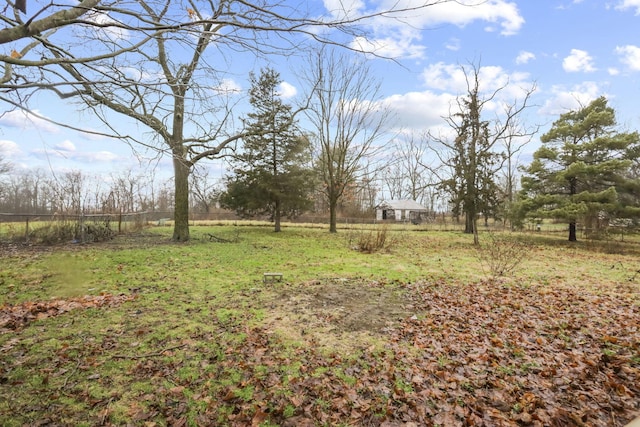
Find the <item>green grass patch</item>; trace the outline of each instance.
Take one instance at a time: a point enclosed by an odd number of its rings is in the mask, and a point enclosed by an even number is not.
[[[638,370],[638,357],[610,319],[596,318],[596,326],[610,331],[602,337],[590,331],[592,316],[570,311],[584,301],[564,301],[562,308],[549,300],[565,291],[580,289],[597,305],[598,298],[628,298],[638,310],[638,244],[630,236],[612,252],[612,242],[567,244],[556,235],[522,234],[532,248],[516,270],[501,278],[490,277],[483,269],[469,235],[400,226],[387,229],[393,246],[368,254],[354,249],[351,232],[329,233],[323,228],[286,226],[281,234],[259,224],[239,226],[229,224],[192,227],[192,240],[184,244],[170,243],[171,227],[153,227],[136,236],[123,236],[100,244],[33,248],[3,254],[0,276],[0,307],[101,294],[134,295],[135,299],[120,304],[46,314],[15,329],[0,329],[0,425],[28,425],[40,422],[62,425],[278,425],[288,419],[315,418],[322,425],[349,424],[354,410],[372,413],[358,422],[380,423],[404,407],[437,408],[425,401],[409,401],[409,396],[428,396],[431,402],[458,389],[459,397],[523,375],[550,374],[537,346],[575,347],[593,341],[599,357]],[[532,342],[521,342],[517,325],[499,323],[513,312],[524,318],[545,311],[563,314],[563,319],[541,316],[524,329],[541,332]],[[474,316],[461,317],[461,307],[472,307],[478,314],[495,316],[481,324],[487,328],[500,324],[506,335],[465,329]],[[462,377],[463,356],[483,364],[476,371],[485,373],[484,381]],[[487,289],[506,295],[527,295],[527,300],[488,302]],[[478,353],[466,340],[494,345],[493,352]],[[263,283],[263,272],[283,273],[283,281]],[[457,351],[441,349],[450,337],[461,346]],[[443,390],[428,392],[426,384],[443,384]],[[509,401],[525,411],[529,401]],[[210,234],[230,242],[211,240]],[[613,393],[627,392],[620,386]]]

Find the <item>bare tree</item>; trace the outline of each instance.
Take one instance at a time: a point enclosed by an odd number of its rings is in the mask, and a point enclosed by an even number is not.
[[[448,175],[441,180],[441,186],[450,196],[454,214],[463,214],[465,218],[465,233],[473,233],[475,245],[479,243],[477,221],[478,215],[482,213],[487,217],[496,207],[499,201],[497,196],[498,188],[495,175],[502,167],[507,158],[504,152],[499,150],[501,142],[508,141],[530,135],[528,131],[515,125],[517,119],[527,107],[529,99],[535,90],[535,86],[524,90],[521,101],[503,105],[503,110],[492,120],[484,119],[483,111],[488,103],[496,101],[498,94],[508,86],[506,84],[485,95],[480,92],[480,65],[471,64],[470,70],[462,67],[466,78],[467,92],[464,97],[458,97],[455,109],[445,120],[454,133],[453,138],[431,136],[436,144],[434,151],[438,156]]]
[[[0,154],[0,175],[2,175],[8,173],[12,168],[12,164],[8,161]]]
[[[412,132],[396,140],[395,150],[393,154],[396,178],[400,180],[400,193],[399,198],[411,199],[417,201],[433,210],[436,202],[437,194],[436,188],[437,184],[429,156],[430,152],[428,144],[429,140],[428,134],[424,133],[419,134]]]
[[[41,37],[43,33],[54,31],[60,28],[73,24],[87,23],[80,19],[90,11],[100,5],[101,0],[82,0],[78,5],[59,4],[49,3],[43,7],[27,19],[18,12],[27,13],[25,0],[18,0],[13,4],[13,8],[8,1],[0,17],[0,25],[4,26],[0,30],[0,44],[3,44],[16,41],[21,39]],[[21,56],[18,51],[9,57],[17,59]]]
[[[0,210],[5,212],[38,214],[51,212],[54,206],[59,205],[56,201],[60,199],[60,195],[56,193],[58,186],[56,181],[42,169],[37,169],[33,170],[18,170],[12,173],[5,178],[0,186]]]
[[[514,201],[517,183],[517,171],[519,167],[519,155],[521,151],[531,140],[534,134],[539,130],[539,125],[529,129],[526,128],[519,118],[515,118],[511,122],[503,140],[503,147],[505,156],[505,160],[502,168],[502,172],[504,177],[504,191],[505,197],[504,204],[505,211],[508,217]],[[507,108],[516,108],[512,105]]]
[[[330,49],[323,49],[315,54],[307,79],[315,83],[311,104],[306,113],[313,125],[317,141],[317,166],[323,185],[323,192],[328,203],[330,215],[330,232],[337,233],[337,206],[346,189],[364,176],[366,161],[380,149],[379,143],[387,136],[385,127],[388,123],[390,116],[389,110],[379,102],[379,85],[372,76],[369,68],[363,60],[346,54],[339,54]]]
[[[404,183],[403,168],[399,159],[395,159],[386,163],[381,172],[381,178],[383,185],[383,187],[390,200],[401,200],[404,196]]]
[[[313,41],[349,48],[348,42],[337,42],[336,31],[349,36],[367,36],[361,25],[374,18],[401,19],[402,13],[450,1],[436,0],[415,7],[386,9],[367,15],[352,15],[347,11],[332,10],[332,17],[312,17],[304,2],[299,5],[282,2],[231,0],[208,2],[169,0],[115,0],[107,5],[95,0],[85,0],[78,5],[81,9],[61,9],[62,14],[42,23],[39,34],[32,34],[30,27],[40,21],[32,18],[24,22],[18,13],[5,21],[5,40],[20,40],[24,45],[1,57],[6,72],[0,82],[0,98],[12,107],[30,110],[29,102],[34,91],[47,90],[64,99],[80,100],[82,105],[105,123],[107,131],[78,129],[86,132],[107,134],[136,146],[148,147],[169,155],[173,158],[175,221],[173,240],[181,241],[189,240],[189,172],[199,160],[223,157],[247,132],[233,123],[234,107],[226,81],[230,64],[239,52],[255,55],[289,55],[300,51],[302,42]],[[142,138],[130,133],[131,121],[149,130]],[[77,130],[79,125],[66,122],[58,124]]]
[[[217,199],[222,190],[221,187],[221,179],[212,179],[208,170],[203,167],[196,167],[191,174],[190,179],[190,189],[194,199],[193,202],[193,206],[206,213],[210,213],[212,208],[216,206]]]

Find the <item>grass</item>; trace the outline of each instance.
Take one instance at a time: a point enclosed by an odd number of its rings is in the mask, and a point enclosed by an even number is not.
[[[349,335],[335,335],[342,343],[318,342],[336,361],[334,365],[304,366],[310,345],[270,327],[272,319],[286,315],[275,300],[316,280],[345,280],[345,287],[362,280],[393,288],[396,283],[444,282],[462,286],[487,279],[468,234],[395,228],[396,244],[388,251],[364,254],[349,248],[349,233],[328,234],[325,229],[288,226],[279,234],[267,227],[256,225],[240,227],[211,225],[192,227],[192,241],[186,244],[170,244],[170,227],[150,228],[137,237],[120,237],[111,242],[84,246],[74,245],[4,254],[0,274],[0,306],[102,293],[138,295],[134,301],[111,307],[72,311],[32,322],[21,330],[0,332],[0,424],[8,427],[45,422],[80,425],[202,424],[203,413],[215,414],[214,424],[227,425],[240,410],[262,411],[266,392],[247,380],[254,377],[283,387],[271,411],[280,411],[286,419],[298,414],[297,388],[302,377],[320,382],[329,376],[355,388],[358,376],[347,368],[357,364],[358,352],[377,352],[384,358],[384,340],[375,336],[350,353],[339,350],[349,345]],[[593,242],[570,244],[553,235],[534,235],[532,252],[511,275],[502,279],[501,286],[525,287],[535,283],[555,287],[578,286],[598,292],[637,292],[639,244],[627,235],[624,243],[598,245]],[[263,285],[262,273],[276,270],[284,273],[284,281]],[[239,237],[237,243],[210,242],[208,233],[225,238]],[[398,376],[396,388],[410,393],[413,386]],[[435,362],[445,369],[452,361],[443,355]],[[602,352],[616,354],[615,343],[609,343]],[[507,365],[500,367],[507,373],[523,367]],[[251,355],[249,361],[236,353],[239,348]],[[315,397],[320,406],[330,404],[320,396]],[[255,328],[266,328],[265,333],[257,333]],[[293,314],[299,307],[288,308]]]

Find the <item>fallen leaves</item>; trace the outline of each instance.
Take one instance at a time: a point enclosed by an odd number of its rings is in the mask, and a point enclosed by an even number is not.
[[[637,295],[587,291],[571,287],[552,289],[536,286],[520,286],[484,282],[470,285],[452,285],[444,283],[420,283],[405,285],[417,315],[408,317],[390,333],[385,351],[361,350],[357,357],[349,359],[317,350],[313,341],[298,351],[296,359],[305,362],[295,378],[285,377],[280,370],[292,360],[282,360],[269,333],[259,328],[248,331],[244,345],[219,363],[222,369],[241,369],[243,387],[253,386],[254,395],[271,403],[269,421],[286,425],[336,424],[390,426],[422,425],[473,426],[617,426],[621,426],[640,414],[640,309]],[[247,402],[228,390],[217,397],[234,408],[233,416],[226,420],[231,425],[251,425],[256,416],[261,420],[264,414],[256,399]],[[269,373],[257,373],[258,366],[251,362],[259,352],[260,370],[269,365]]]
[[[72,310],[83,308],[94,308],[106,306],[114,306],[135,299],[135,295],[128,295],[122,294],[118,295],[104,294],[96,296],[88,296],[66,299],[53,299],[49,301],[31,302],[26,302],[16,305],[6,305],[0,306],[0,333],[17,330],[23,327],[30,322],[36,320],[40,320],[59,315]]]
[[[74,358],[67,360],[65,345],[58,350],[57,369],[86,370],[85,379],[108,386],[110,377],[100,371],[103,365],[123,364],[126,368],[122,378],[127,393],[99,397],[101,402],[127,407],[126,418],[136,425],[185,425],[187,419],[197,425],[257,426],[266,424],[288,426],[340,425],[392,426],[622,426],[640,414],[640,299],[637,293],[567,287],[483,282],[466,285],[427,281],[403,285],[402,302],[411,308],[409,314],[390,327],[378,332],[379,346],[345,342],[337,351],[326,348],[310,333],[298,338],[299,346],[252,318],[248,311],[235,311],[224,317],[213,301],[197,313],[218,313],[190,333],[131,348],[131,343],[143,341],[150,327],[139,316],[126,334],[104,337],[73,348]],[[0,309],[3,329],[18,328],[35,319],[54,315],[76,308],[116,304],[134,297],[106,296],[28,304]],[[77,393],[76,398],[95,409],[93,420],[102,425],[117,425],[121,421],[93,397]],[[62,389],[89,390],[74,371],[52,371],[50,382]],[[307,304],[307,309],[325,313],[331,301],[345,302],[328,294],[317,304]],[[245,306],[261,307],[254,295],[243,299]],[[356,289],[353,295],[378,295],[375,286],[368,294]],[[352,284],[337,284],[345,294],[351,292]],[[5,345],[15,346],[16,339],[9,339]],[[335,317],[324,321],[336,323],[342,319]]]
[[[566,288],[551,289],[535,286],[506,286],[494,283],[483,283],[454,286],[442,283],[422,283],[409,286],[416,304],[429,311],[424,319],[407,321],[394,332],[394,347],[401,347],[407,343],[419,350],[425,360],[447,360],[445,371],[433,364],[419,364],[420,376],[442,382],[440,401],[461,401],[471,413],[482,414],[483,425],[516,425],[532,423],[536,425],[621,425],[640,413],[640,377],[639,338],[640,312],[637,295],[625,295],[590,293],[582,289]],[[455,415],[459,421],[465,419],[452,407],[440,406],[439,415]],[[410,367],[418,362],[414,356],[405,356],[401,362]],[[419,394],[422,383],[415,387]],[[467,420],[462,425],[475,425]]]

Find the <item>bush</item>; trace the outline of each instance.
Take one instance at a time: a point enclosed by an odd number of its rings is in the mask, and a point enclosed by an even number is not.
[[[395,242],[395,239],[388,239],[388,225],[377,226],[374,230],[363,230],[350,237],[350,246],[354,249],[364,253],[373,253],[382,250],[389,250]],[[352,243],[355,239],[355,244]]]
[[[487,233],[487,241],[479,245],[477,251],[477,256],[483,269],[488,271],[493,278],[505,276],[512,273],[521,263],[525,259],[532,249],[533,245],[529,243],[516,238],[513,234],[497,235],[493,233]]]
[[[115,232],[111,229],[109,221],[89,223],[82,224],[74,220],[61,220],[54,221],[46,225],[29,231],[28,238],[28,242],[50,245],[72,241],[85,243],[88,242],[99,242],[109,240],[115,236]],[[14,240],[23,239],[24,236],[15,235]]]
[[[55,244],[72,240],[74,239],[77,231],[77,223],[73,221],[56,221],[38,228],[35,228],[29,232],[28,241],[32,243],[39,243],[47,245]]]

